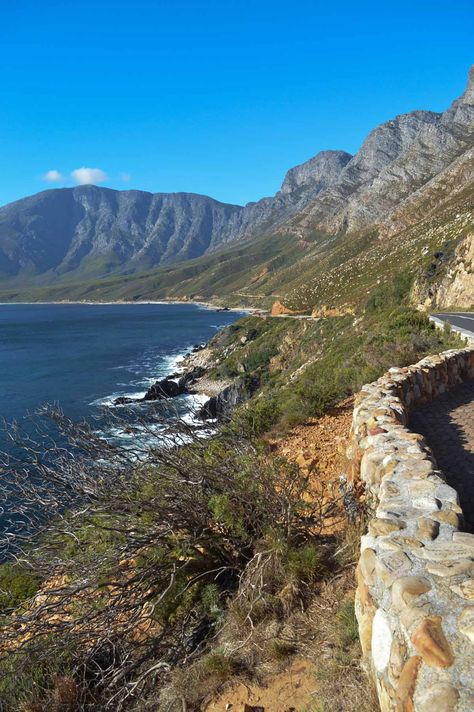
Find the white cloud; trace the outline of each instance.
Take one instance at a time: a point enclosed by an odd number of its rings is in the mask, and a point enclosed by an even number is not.
[[[119,175],[120,180],[124,182],[128,182],[131,180],[131,176],[129,173],[125,172],[120,172]]]
[[[107,176],[105,172],[98,168],[81,167],[72,171],[71,174],[72,177],[78,185],[95,184],[104,182],[107,178]]]
[[[59,182],[63,180],[63,176],[62,175],[58,170],[54,169],[47,171],[42,177],[42,179],[46,182],[54,183],[55,182]]]

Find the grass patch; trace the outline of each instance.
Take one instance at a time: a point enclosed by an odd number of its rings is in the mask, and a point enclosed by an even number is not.
[[[358,625],[355,614],[354,601],[352,597],[342,602],[338,613],[340,629],[340,640],[342,646],[346,646],[354,642],[359,640]]]
[[[285,661],[291,656],[295,654],[297,647],[294,643],[290,643],[283,641],[279,640],[275,640],[270,643],[270,655],[278,661]]]
[[[238,665],[236,660],[220,651],[214,651],[203,657],[201,664],[203,673],[215,677],[217,677],[220,682],[227,680],[238,672]]]

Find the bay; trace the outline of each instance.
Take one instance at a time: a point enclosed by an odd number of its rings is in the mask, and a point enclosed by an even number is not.
[[[27,414],[46,404],[56,404],[73,420],[88,419],[106,439],[126,447],[136,447],[141,432],[133,428],[111,428],[106,414],[116,397],[123,396],[142,396],[153,382],[173,372],[179,359],[195,345],[205,343],[221,328],[232,323],[243,314],[238,312],[212,310],[196,304],[4,304],[0,305],[0,417],[7,422],[18,420],[28,426]],[[170,411],[163,401],[120,408],[127,422],[132,426],[135,419],[147,420],[147,415],[169,417]],[[200,405],[192,396],[181,396],[173,400],[173,416],[187,417]],[[0,509],[0,531],[8,515],[8,501]],[[8,440],[0,432],[0,448],[8,450]]]
[[[220,312],[192,304],[9,304],[0,306],[0,415],[8,420],[19,417],[45,403],[58,402],[68,416],[77,419],[95,413],[100,406],[121,395],[142,395],[153,381],[166,375],[173,369],[175,359],[194,346],[210,339],[218,329],[233,322],[241,315],[237,312]]]

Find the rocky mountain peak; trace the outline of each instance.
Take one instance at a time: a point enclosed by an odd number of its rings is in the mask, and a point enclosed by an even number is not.
[[[320,152],[307,161],[290,169],[286,175],[280,190],[282,194],[290,193],[304,185],[306,188],[310,184],[320,184],[320,188],[327,187],[335,181],[343,169],[351,159],[352,155],[344,151],[336,150],[327,150]]]
[[[350,163],[343,175],[348,174],[353,174],[355,169],[374,176],[395,159],[411,144],[423,126],[436,124],[440,118],[440,114],[434,112],[417,110],[406,114],[401,114],[377,127],[368,134],[359,151]]]
[[[459,100],[460,103],[474,105],[474,63],[470,68],[468,76],[468,80],[467,85],[465,91]]]

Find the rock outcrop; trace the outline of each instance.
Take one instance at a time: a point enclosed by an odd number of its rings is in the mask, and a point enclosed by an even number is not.
[[[455,306],[459,308],[473,309],[474,305],[474,232],[470,231],[456,247],[453,254],[438,253],[438,257],[433,261],[431,271],[419,278],[414,286],[414,299],[422,306],[427,309]]]
[[[293,315],[297,315],[303,312],[296,311],[292,310],[285,306],[282,302],[278,300],[278,301],[274,302],[271,309],[271,316]]]
[[[450,164],[472,148],[474,139],[474,66],[470,72],[467,88],[463,95],[444,113],[417,111],[402,115],[381,125],[371,132],[356,155],[349,161],[333,184],[321,192],[308,209],[296,217],[293,223],[293,230],[299,234],[310,227],[316,227],[331,233],[356,230],[373,224],[390,225],[392,218],[391,214],[401,202],[447,168]]]
[[[206,368],[199,366],[195,366],[181,374],[171,374],[155,382],[150,387],[142,398],[134,398],[123,396],[119,397],[114,401],[114,405],[124,405],[137,402],[163,400],[173,398],[183,394],[194,394],[193,385],[205,374]]]
[[[249,399],[254,392],[258,384],[257,383],[253,386],[242,379],[236,379],[233,383],[226,387],[217,395],[210,398],[204,404],[197,414],[197,418],[203,420],[214,420],[223,421],[228,420],[235,407]]]

